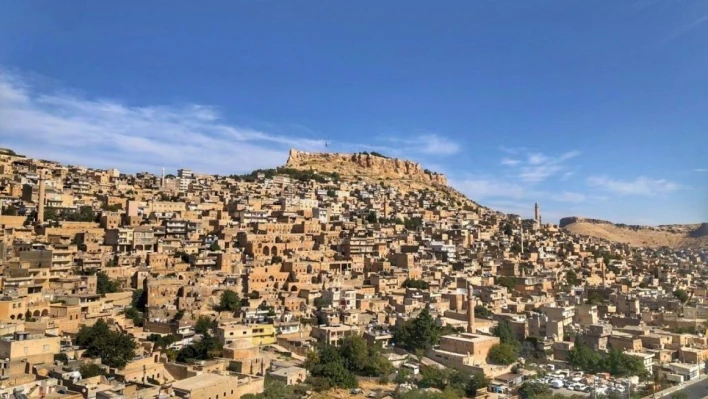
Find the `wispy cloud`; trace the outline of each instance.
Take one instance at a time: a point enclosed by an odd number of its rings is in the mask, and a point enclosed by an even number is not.
[[[546,155],[541,153],[528,153],[526,156],[526,162],[520,162],[515,165],[507,165],[518,167],[517,171],[519,179],[525,182],[532,183],[539,183],[553,176],[563,173],[566,168],[565,162],[579,155],[579,151],[570,151],[555,157]]]
[[[580,203],[586,201],[587,197],[586,194],[573,192],[563,191],[555,198],[556,201],[561,202]]]
[[[518,199],[525,198],[530,196],[529,190],[520,184],[491,177],[486,178],[468,178],[460,180],[451,180],[450,183],[459,190],[463,192],[471,198],[478,200],[483,200],[493,198],[511,198]]]
[[[395,148],[386,146],[380,147],[390,153],[398,154],[413,153],[428,155],[451,155],[457,153],[461,150],[461,146],[447,138],[438,134],[433,133],[417,135],[410,138],[399,138],[391,137],[384,139],[397,144]]]
[[[23,77],[0,70],[0,132],[6,145],[20,152],[35,156],[94,167],[107,167],[118,166],[129,171],[187,166],[201,172],[222,173],[242,172],[282,164],[285,160],[288,146],[314,151],[325,149],[324,140],[301,137],[286,137],[231,124],[223,120],[217,108],[198,104],[190,104],[179,106],[154,106],[134,107],[114,100],[92,99],[56,91],[43,91],[35,88]]]
[[[360,144],[328,141],[314,137],[311,130],[299,125],[267,126],[265,131],[227,122],[218,108],[202,104],[132,106],[117,100],[95,99],[59,90],[46,90],[28,75],[8,72],[0,67],[0,133],[4,145],[27,155],[98,168],[118,167],[128,172],[151,170],[156,171],[163,167],[170,168],[189,167],[200,172],[225,174],[246,172],[254,169],[278,166],[285,162],[288,149],[292,147],[307,151],[343,151],[372,150],[398,157],[451,155],[460,151],[460,145],[437,133],[420,134],[403,138],[389,137],[384,139],[395,145],[377,146],[366,142]]]
[[[451,179],[451,184],[473,198],[480,200],[491,199],[495,200],[506,199],[545,199],[560,202],[583,202],[586,198],[583,194],[566,192],[558,194],[537,186],[552,177],[557,177],[561,179],[568,178],[567,162],[581,154],[577,151],[570,151],[554,156],[521,148],[499,147],[502,152],[511,155],[502,158],[499,163],[503,167],[501,172],[483,174],[469,175],[461,179]]]
[[[653,179],[646,177],[639,177],[634,180],[629,181],[613,179],[606,177],[593,176],[588,178],[587,183],[592,186],[602,189],[606,191],[622,195],[628,195],[649,196],[668,193],[678,190],[682,187],[678,184],[664,179]]]
[[[503,158],[500,162],[501,165],[506,166],[515,166],[521,163],[521,161],[517,159],[507,158]]]
[[[708,14],[700,17],[680,27],[659,41],[659,44],[662,45],[677,39],[682,36],[699,27],[708,21]]]
[[[693,172],[704,173],[708,172],[708,168],[698,168],[693,170],[695,171]]]

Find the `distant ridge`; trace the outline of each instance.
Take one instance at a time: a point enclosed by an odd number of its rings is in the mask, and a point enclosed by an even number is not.
[[[708,248],[708,223],[696,224],[685,224],[650,226],[618,224],[603,220],[578,217],[567,217],[560,220],[559,226],[572,233],[580,235],[593,237],[615,242],[628,244],[633,246],[658,247],[670,247],[675,249],[690,248]]]

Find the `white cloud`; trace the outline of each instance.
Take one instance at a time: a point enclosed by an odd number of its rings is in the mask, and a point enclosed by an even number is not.
[[[549,159],[549,158],[542,154],[529,154],[528,159],[528,164],[531,165],[538,165],[546,163]]]
[[[450,155],[459,152],[460,148],[458,144],[436,134],[430,134],[418,136],[417,140],[421,146],[421,153],[434,155]]]
[[[532,184],[541,182],[553,176],[562,174],[562,179],[566,179],[572,175],[572,172],[564,172],[567,168],[565,162],[581,154],[577,151],[570,151],[562,154],[556,157],[549,156],[543,153],[529,152],[523,148],[514,148],[500,147],[503,152],[514,155],[514,157],[505,157],[501,159],[500,164],[509,167],[520,181]]]
[[[501,159],[500,164],[505,167],[503,173],[499,174],[468,175],[466,178],[457,180],[451,179],[451,184],[472,198],[479,200],[492,199],[498,202],[500,199],[529,200],[537,201],[544,200],[559,202],[569,202],[576,203],[583,202],[587,199],[584,194],[567,192],[558,193],[553,190],[540,188],[539,184],[554,176],[558,176],[562,180],[566,179],[573,174],[567,171],[567,161],[579,155],[579,151],[569,151],[557,156],[551,156],[537,152],[531,152],[524,148],[514,148],[500,147],[501,151],[511,155]]]
[[[503,158],[500,162],[501,165],[506,166],[515,166],[521,163],[521,161],[517,159],[507,158]]]
[[[663,179],[653,179],[641,176],[631,181],[618,180],[605,177],[589,177],[587,181],[589,185],[597,187],[609,192],[616,193],[622,195],[634,195],[649,196],[672,192],[681,188],[680,184]]]
[[[579,151],[570,151],[556,157],[552,157],[539,153],[533,153],[527,154],[527,159],[526,163],[521,164],[518,173],[519,178],[524,182],[533,183],[541,182],[551,177],[562,173],[566,168],[565,162],[579,155]]]
[[[408,154],[439,155],[451,155],[460,151],[460,145],[443,136],[436,134],[424,134],[405,139],[401,138],[391,137],[385,138],[384,140],[396,143],[397,147],[379,147],[368,145],[364,145],[360,147],[379,148],[387,154],[392,154],[396,156]]]
[[[42,92],[32,89],[29,84],[18,76],[0,70],[0,132],[4,145],[30,156],[58,160],[62,162],[103,168],[117,166],[129,171],[156,170],[163,166],[168,168],[189,167],[201,172],[222,173],[235,173],[276,166],[285,162],[288,146],[311,151],[324,150],[325,141],[301,137],[286,137],[233,125],[223,121],[215,108],[197,104],[178,106],[156,106],[134,107],[111,100],[98,100],[56,92]]]
[[[570,192],[565,191],[557,195],[553,199],[559,202],[565,202],[578,203],[586,201],[587,198],[585,194],[580,193]]]
[[[491,178],[470,178],[457,181],[455,180],[450,180],[450,184],[474,200],[482,200],[490,198],[513,198],[520,199],[528,196],[527,189],[519,184]]]
[[[694,169],[695,172],[704,173],[708,172],[708,168],[697,168],[699,169]]]

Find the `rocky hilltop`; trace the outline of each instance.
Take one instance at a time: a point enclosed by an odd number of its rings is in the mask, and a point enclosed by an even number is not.
[[[624,243],[635,246],[658,247],[665,246],[675,248],[695,248],[708,246],[708,223],[698,224],[686,224],[650,226],[618,224],[603,220],[578,217],[567,217],[560,220],[560,227],[572,233],[589,236],[611,241]]]
[[[385,179],[397,179],[433,185],[447,186],[447,179],[443,174],[430,171],[422,168],[419,164],[415,162],[382,156],[378,154],[366,153],[343,154],[339,153],[312,153],[291,149],[285,166],[290,168],[307,169],[330,172],[336,172],[341,175],[362,176],[375,176]]]

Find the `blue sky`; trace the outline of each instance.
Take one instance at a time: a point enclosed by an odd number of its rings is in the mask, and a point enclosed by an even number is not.
[[[215,1],[66,2],[25,0],[4,3],[0,15],[0,144],[28,155],[95,167],[116,166],[126,172],[190,167],[198,172],[236,173],[283,164],[289,147],[313,151],[376,151],[421,162],[424,167],[446,173],[452,185],[482,204],[530,217],[534,201],[539,202],[546,221],[576,215],[643,224],[708,222],[708,2],[687,0],[581,1],[554,0],[374,1]]]

